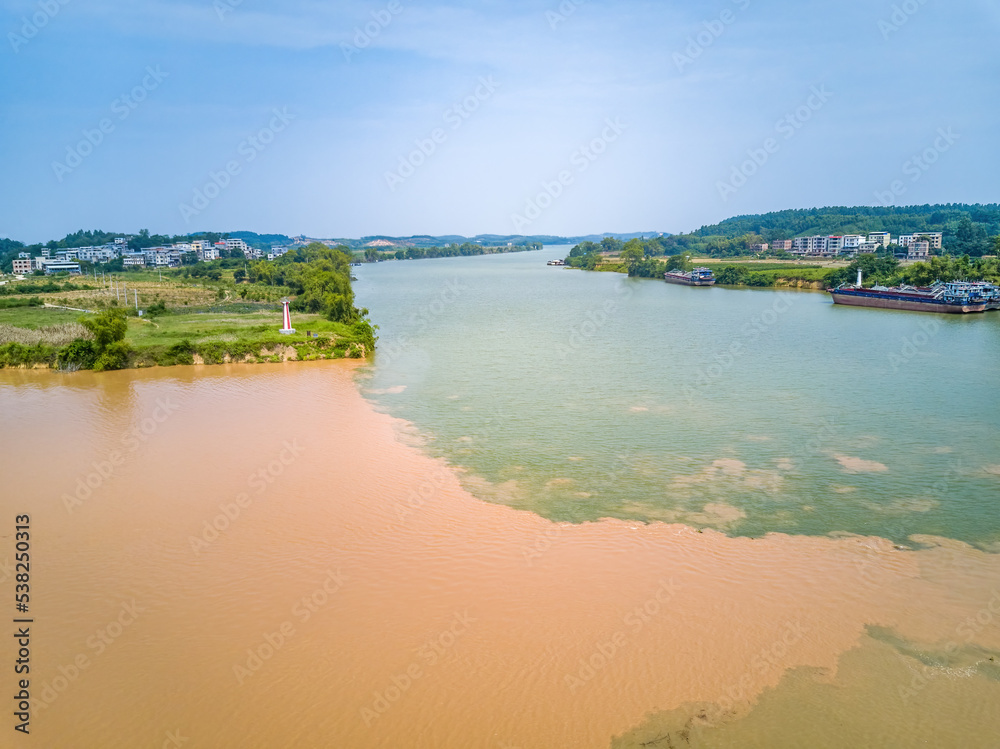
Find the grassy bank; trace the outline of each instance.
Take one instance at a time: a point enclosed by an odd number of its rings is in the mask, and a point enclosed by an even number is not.
[[[318,314],[299,314],[293,317],[297,332],[291,335],[280,335],[281,308],[274,305],[232,304],[222,308],[209,308],[160,315],[154,318],[128,316],[124,340],[128,345],[127,367],[167,366],[198,363],[213,364],[236,361],[249,363],[350,358],[363,358],[370,352],[371,344],[367,331],[352,325],[330,321]],[[48,307],[0,309],[0,367],[59,367],[66,358],[66,348],[78,340],[92,341],[95,337],[77,321],[88,316],[76,312]],[[79,368],[70,363],[62,368]]]
[[[234,276],[195,281],[188,270],[126,274],[112,283],[34,279],[5,284],[0,306],[0,367],[52,367],[62,369],[114,369],[184,364],[363,358],[374,352],[376,337],[366,311],[354,308],[348,255],[319,244],[289,254],[276,264],[252,263],[248,279],[238,283]],[[295,334],[281,335],[282,309],[278,299],[291,297]],[[127,297],[119,289],[127,286]]]
[[[844,262],[824,264],[789,262],[772,262],[753,260],[722,260],[711,258],[689,258],[678,267],[684,270],[699,266],[709,267],[714,271],[719,285],[728,286],[799,288],[827,289],[831,278],[837,270],[848,265]],[[619,257],[602,256],[596,263],[571,262],[579,258],[567,258],[570,265],[593,271],[623,273],[638,277],[661,278],[668,269],[673,270],[665,260],[648,258],[632,266],[632,273],[627,261]]]

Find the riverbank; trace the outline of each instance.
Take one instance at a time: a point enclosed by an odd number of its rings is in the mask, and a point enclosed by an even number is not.
[[[281,306],[234,302],[205,308],[163,313],[153,317],[128,317],[125,339],[129,347],[127,368],[239,362],[250,363],[270,363],[367,357],[373,350],[370,327],[333,322],[318,314],[294,315],[296,333],[288,335],[280,334]],[[92,336],[79,322],[81,312],[52,307],[31,306],[0,310],[0,367],[63,368],[67,347],[77,340],[92,341]]]
[[[831,286],[830,280],[837,271],[848,266],[846,262],[835,264],[823,264],[750,260],[736,261],[714,258],[691,258],[685,266],[702,266],[712,268],[717,278],[717,286],[742,286],[758,288],[780,288],[825,289]],[[591,268],[581,268],[590,271],[630,274],[628,264],[618,258],[605,258]],[[662,279],[662,273],[666,271],[667,263],[653,259],[655,265],[638,276]]]
[[[886,540],[854,536],[735,538],[678,524],[610,520],[573,525],[481,501],[464,490],[455,471],[412,446],[414,427],[380,413],[357,391],[358,364],[290,363],[279,374],[244,365],[77,374],[67,381],[32,372],[0,372],[0,410],[19,427],[18,440],[0,455],[4,513],[32,513],[35,557],[46,560],[31,614],[48,625],[46,644],[32,664],[36,740],[45,745],[132,747],[135,736],[161,737],[178,729],[198,745],[221,747],[322,746],[443,748],[490,747],[608,747],[614,735],[630,747],[659,739],[658,731],[691,702],[714,705],[701,721],[730,732],[762,720],[764,736],[790,722],[786,711],[755,712],[765,689],[800,697],[824,684],[855,689],[838,677],[843,657],[853,653],[848,674],[881,672],[879,658],[869,658],[872,625],[888,630],[892,659],[932,685],[903,700],[895,683],[873,695],[887,744],[912,745],[916,736],[939,738],[938,725],[955,729],[945,740],[986,748],[1000,728],[995,710],[1000,684],[983,673],[1000,647],[1000,628],[988,607],[1000,574],[1000,558],[944,539],[922,538],[919,550],[899,550]],[[974,718],[957,725],[926,699],[946,684]],[[798,699],[794,718],[809,721],[826,703]],[[951,661],[924,658],[951,639],[961,645]],[[82,653],[89,664],[71,681],[60,675]],[[840,747],[839,736],[829,732],[811,746]],[[789,683],[785,675],[799,667],[822,669],[822,676],[801,672]],[[224,444],[227,460],[189,460],[192,455],[215,455]],[[139,613],[117,625],[122,602]],[[972,630],[962,626],[985,612],[989,619]],[[88,479],[106,461],[113,475]],[[855,716],[845,707],[833,717],[848,724]]]

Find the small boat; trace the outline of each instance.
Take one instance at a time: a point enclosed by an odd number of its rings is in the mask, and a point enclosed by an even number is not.
[[[547,262],[547,266],[566,266],[565,260],[552,260]]]
[[[670,283],[692,286],[711,286],[716,283],[716,279],[712,270],[702,267],[698,267],[689,272],[675,271],[669,271],[664,274],[664,280]]]

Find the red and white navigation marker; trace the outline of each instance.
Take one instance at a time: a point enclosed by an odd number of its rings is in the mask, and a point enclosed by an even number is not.
[[[283,327],[279,332],[286,335],[294,334],[297,331],[291,326],[290,311],[290,300],[286,298],[282,300],[283,306]]]

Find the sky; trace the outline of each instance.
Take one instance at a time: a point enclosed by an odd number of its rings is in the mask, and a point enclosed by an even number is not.
[[[172,234],[239,230],[330,238],[490,233],[579,235],[604,232],[687,231],[736,215],[832,205],[897,205],[997,201],[1000,163],[1000,6],[993,0],[843,0],[825,3],[778,0],[719,0],[686,2],[351,0],[196,0],[129,2],[122,0],[0,0],[0,165],[0,236],[38,243],[81,229]]]

